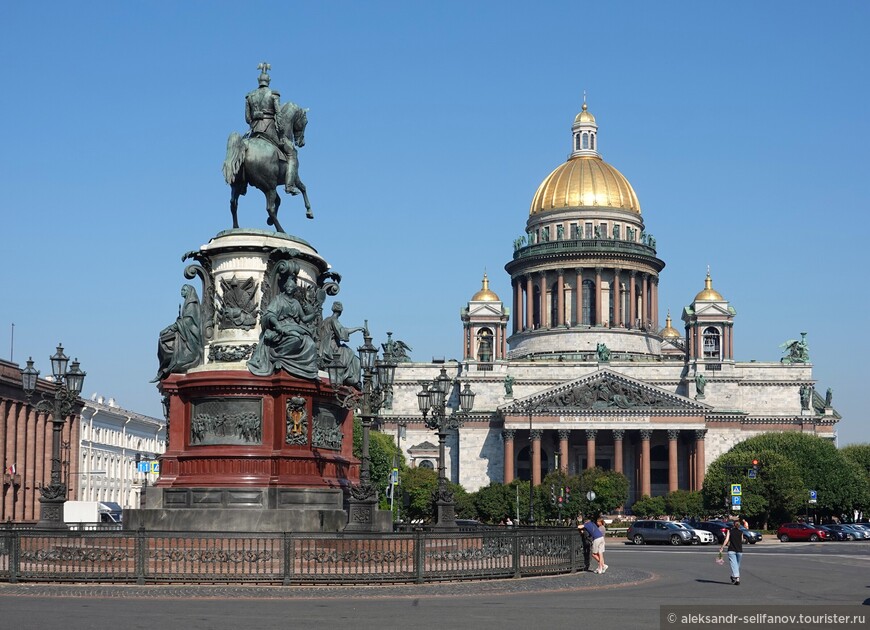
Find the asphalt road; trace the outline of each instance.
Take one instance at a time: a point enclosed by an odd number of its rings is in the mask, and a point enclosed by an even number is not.
[[[477,630],[516,628],[584,628],[632,630],[658,628],[660,605],[833,605],[864,606],[870,620],[870,542],[782,543],[771,540],[754,546],[744,545],[741,586],[731,586],[728,567],[715,564],[717,547],[634,546],[609,542],[606,558],[610,568],[604,576],[591,573],[545,578],[414,586],[340,587],[169,586],[153,587],[82,585],[0,584],[0,629],[20,630],[58,628],[69,630],[100,628],[148,629],[277,628],[470,628]]]

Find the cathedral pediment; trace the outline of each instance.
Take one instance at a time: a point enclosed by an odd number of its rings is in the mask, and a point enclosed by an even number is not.
[[[622,411],[686,412],[703,413],[710,409],[707,405],[628,377],[608,369],[603,369],[574,381],[568,382],[500,407],[503,415],[524,414],[528,412],[562,414],[567,412]]]
[[[496,305],[492,303],[472,303],[469,307],[468,311],[470,315],[479,316],[484,316],[501,317],[503,313],[502,312],[501,304]]]

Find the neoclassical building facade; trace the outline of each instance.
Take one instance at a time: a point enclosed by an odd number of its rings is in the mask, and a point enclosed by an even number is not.
[[[94,396],[92,400],[81,400],[80,406],[65,421],[60,436],[61,481],[67,486],[67,500],[106,501],[118,503],[123,508],[139,506],[139,496],[148,483],[155,481],[158,474],[139,472],[136,467],[137,453],[140,460],[154,459],[165,450],[166,421],[120,408],[112,399]],[[37,403],[44,395],[52,396],[54,390],[50,380],[38,379],[36,393],[29,399],[22,389],[21,367],[15,362],[0,360],[0,457],[3,467],[3,484],[0,499],[0,522],[37,522],[40,517],[40,489],[51,482],[52,432],[51,415],[37,409]]]
[[[433,433],[425,428],[416,402],[420,384],[445,371],[456,380],[451,403],[457,409],[459,384],[469,383],[476,395],[474,409],[449,440],[445,464],[450,478],[470,490],[519,478],[539,484],[547,472],[558,468],[572,475],[593,466],[624,472],[630,481],[630,503],[643,495],[660,495],[678,489],[701,489],[707,465],[738,442],[765,431],[800,431],[832,438],[839,418],[828,397],[819,396],[808,356],[791,357],[779,362],[739,362],[734,354],[735,310],[715,287],[709,269],[701,289],[681,312],[682,330],[676,330],[669,311],[662,327],[659,321],[658,289],[664,265],[642,216],[640,202],[628,180],[601,157],[597,122],[584,103],[571,128],[569,158],[542,181],[533,197],[523,235],[515,241],[513,255],[504,267],[511,280],[510,308],[489,288],[488,277],[461,312],[463,359],[441,363],[401,363],[397,371],[391,408],[383,412],[382,430],[393,435],[399,425],[407,425],[406,456],[417,455],[421,445],[433,442]]]

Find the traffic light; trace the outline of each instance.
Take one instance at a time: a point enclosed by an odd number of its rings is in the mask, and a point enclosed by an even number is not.
[[[550,496],[551,504],[555,505],[556,503],[555,487],[554,484],[551,484],[550,489]]]
[[[752,462],[752,467],[757,471],[759,467],[759,460],[757,459],[753,459]]]
[[[568,502],[570,501],[570,488],[566,486],[564,490],[565,490],[565,501]]]

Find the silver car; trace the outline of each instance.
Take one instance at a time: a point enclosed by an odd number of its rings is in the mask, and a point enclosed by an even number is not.
[[[675,545],[692,544],[693,534],[686,528],[681,527],[676,523],[670,521],[640,520],[630,525],[627,535],[629,540],[638,545],[655,542],[668,543]]]

